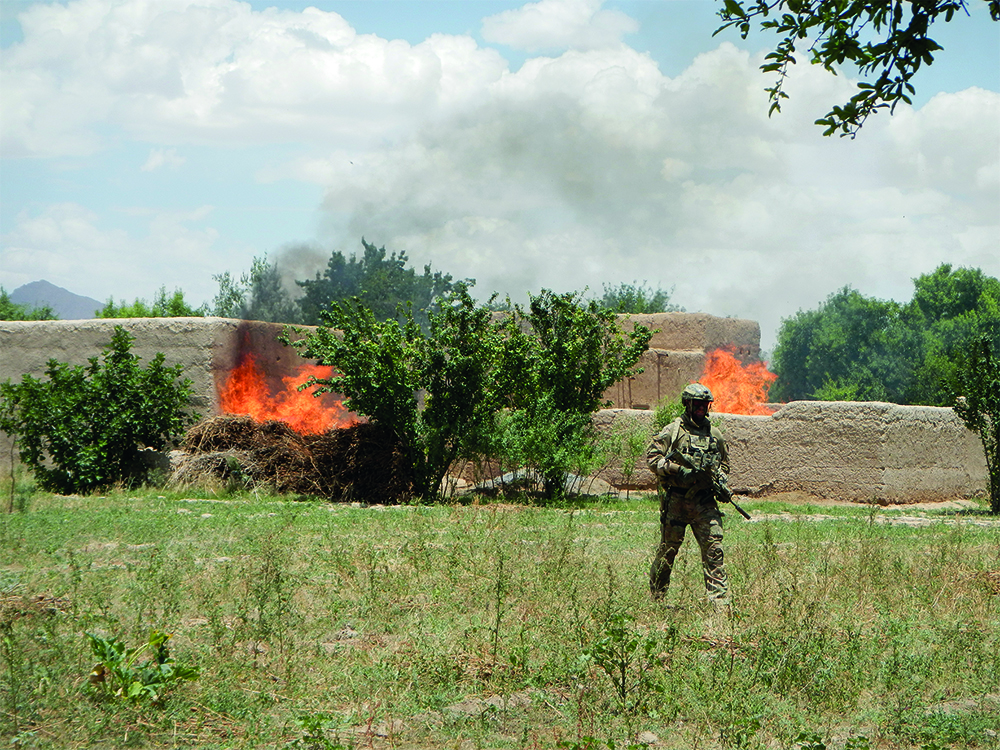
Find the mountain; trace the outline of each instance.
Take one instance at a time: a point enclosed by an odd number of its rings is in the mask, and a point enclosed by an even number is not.
[[[48,282],[43,280],[26,284],[18,288],[9,294],[10,301],[16,304],[29,306],[31,308],[48,305],[60,319],[69,320],[94,318],[96,311],[101,309],[105,306],[96,300],[89,297],[78,295]]]

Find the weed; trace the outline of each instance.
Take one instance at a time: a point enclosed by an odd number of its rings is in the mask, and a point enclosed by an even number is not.
[[[644,456],[651,437],[649,427],[636,418],[621,417],[613,422],[610,431],[602,445],[603,449],[611,459],[617,459],[624,484],[627,488],[631,486],[639,459]],[[630,498],[630,490],[626,488],[626,498]]]
[[[503,570],[507,554],[503,547],[497,547],[496,556],[497,563],[495,584],[493,588],[494,600],[493,604],[494,612],[494,617],[491,627],[491,636],[492,648],[491,657],[495,664],[498,657],[501,626],[504,613],[507,607],[506,602],[510,588],[510,572]]]
[[[0,652],[6,665],[4,677],[6,683],[4,692],[6,699],[4,710],[5,715],[9,717],[15,733],[19,732],[20,718],[20,703],[22,702],[23,682],[19,665],[19,650],[15,644],[11,623],[5,621],[0,628]]]
[[[257,553],[247,558],[242,566],[236,610],[237,623],[234,634],[237,641],[249,641],[255,659],[261,651],[260,644],[276,645],[280,654],[285,654],[293,647],[295,639],[295,627],[301,619],[292,601],[301,580],[289,571],[288,546],[284,538],[278,533],[267,533],[259,542]]]
[[[327,735],[331,722],[331,716],[321,713],[315,714],[302,714],[295,718],[294,722],[299,728],[302,734],[288,743],[284,746],[290,750],[350,750],[351,746],[345,745],[336,740],[331,740]]]
[[[619,746],[612,740],[608,740],[600,741],[591,736],[584,736],[579,741],[563,740],[558,741],[556,746],[562,750],[608,750],[646,750],[649,744],[641,743],[633,743]]]
[[[100,693],[138,703],[148,701],[154,704],[162,703],[165,693],[181,681],[198,679],[200,671],[197,667],[179,664],[170,656],[166,644],[171,635],[154,629],[150,634],[147,642],[138,647],[128,648],[116,639],[106,639],[92,633],[86,633],[92,652],[99,660],[89,675],[89,684]],[[139,665],[139,660],[144,654],[148,654],[147,660]]]
[[[728,748],[736,748],[740,750],[750,747],[753,739],[760,730],[762,725],[759,716],[749,716],[737,713],[733,719],[721,727],[720,736],[723,747]]]
[[[827,746],[822,737],[819,733],[812,731],[807,731],[803,730],[795,739],[799,750],[827,750]]]
[[[611,682],[620,709],[627,713],[635,712],[645,706],[651,692],[657,690],[650,671],[657,663],[657,644],[655,639],[647,635],[641,635],[635,630],[632,620],[622,613],[614,613],[604,626],[600,638],[587,650],[587,656],[604,672]]]

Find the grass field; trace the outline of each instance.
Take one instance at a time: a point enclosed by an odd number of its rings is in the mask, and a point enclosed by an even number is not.
[[[747,500],[753,524],[728,513],[725,545],[734,603],[719,613],[703,604],[700,563],[693,537],[685,542],[666,602],[650,601],[645,578],[659,529],[653,496],[554,508],[512,504],[364,507],[246,495],[198,498],[155,491],[97,497],[31,496],[19,511],[0,515],[0,728],[4,746],[52,748],[456,748],[627,748],[646,742],[657,748],[935,749],[1000,747],[1000,524],[978,511],[926,511],[910,525],[891,521],[908,511],[849,506],[786,505]],[[154,630],[170,633],[168,665],[201,670],[194,681],[160,670],[159,700],[116,696],[109,677],[93,686],[88,677],[98,660],[87,639],[138,648]],[[145,681],[139,668],[154,648],[121,667]]]

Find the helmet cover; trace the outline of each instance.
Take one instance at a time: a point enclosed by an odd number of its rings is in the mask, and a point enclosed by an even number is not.
[[[684,388],[681,395],[681,401],[686,404],[691,401],[704,401],[713,402],[714,398],[710,390],[705,386],[699,383],[691,383]]]

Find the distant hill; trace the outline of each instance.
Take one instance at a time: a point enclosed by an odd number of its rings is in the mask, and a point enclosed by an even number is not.
[[[43,280],[26,284],[18,288],[9,294],[9,298],[13,303],[33,308],[48,305],[59,318],[65,320],[88,319],[95,317],[95,312],[103,308],[103,304],[94,299],[76,294]]]

